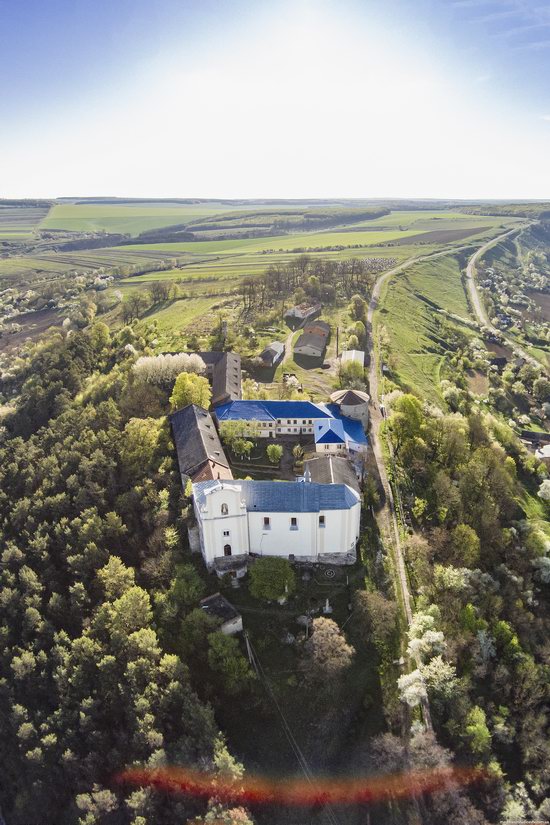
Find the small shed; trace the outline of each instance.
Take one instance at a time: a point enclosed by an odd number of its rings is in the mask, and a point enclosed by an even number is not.
[[[226,635],[233,635],[243,630],[242,616],[230,602],[219,592],[200,600],[200,607],[209,615],[221,620],[220,631]]]
[[[283,359],[285,352],[285,345],[283,342],[275,341],[267,346],[260,355],[260,358],[265,366],[275,366]]]
[[[364,368],[365,356],[364,351],[354,350],[344,350],[341,355],[341,363],[343,364],[351,362],[359,363]]]

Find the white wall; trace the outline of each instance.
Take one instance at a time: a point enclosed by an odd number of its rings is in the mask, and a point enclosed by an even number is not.
[[[316,452],[326,455],[334,454],[337,455],[346,455],[347,453],[346,445],[342,444],[333,444],[335,443],[325,444],[319,443],[315,445]]]
[[[201,546],[206,565],[212,564],[215,559],[224,557],[224,545],[230,544],[232,556],[249,553],[247,518],[246,508],[242,506],[240,488],[229,483],[225,483],[222,489],[216,488],[206,492],[206,509],[200,510],[195,502],[195,511],[201,537]],[[222,515],[222,504],[227,504],[228,514]]]
[[[368,408],[368,404],[351,405],[340,405],[341,414],[348,418],[361,421],[365,430],[367,429],[369,412]]]
[[[224,557],[224,544],[231,544],[232,556],[252,553],[262,556],[276,556],[288,558],[291,554],[298,558],[316,558],[319,554],[334,553],[346,554],[354,547],[359,536],[360,520],[360,502],[349,509],[302,513],[245,511],[241,506],[240,490],[225,482],[223,490],[217,489],[206,494],[207,505],[206,510],[201,510],[194,504],[201,537],[201,546],[206,564],[211,565],[215,559]],[[224,503],[228,505],[228,515],[221,515],[221,507]],[[297,518],[297,529],[291,528],[291,517]],[[325,524],[320,527],[319,516],[324,516]],[[269,527],[264,527],[264,517],[269,518]],[[223,531],[229,531],[230,536],[224,536]]]
[[[248,512],[250,552],[260,555],[287,557],[293,553],[296,558],[305,557],[314,557],[323,553],[347,553],[354,546],[359,535],[360,519],[360,506],[359,502],[348,510],[329,510],[316,513],[272,513]],[[291,529],[291,516],[296,517],[298,529]],[[264,529],[264,517],[270,518],[270,528]],[[325,516],[325,527],[319,526],[319,516]]]

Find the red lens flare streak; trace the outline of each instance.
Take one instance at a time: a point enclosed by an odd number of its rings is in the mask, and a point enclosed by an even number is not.
[[[236,783],[224,779],[218,775],[196,771],[180,767],[153,768],[128,768],[115,777],[116,782],[139,786],[148,786],[168,793],[181,794],[208,799],[213,797],[221,802],[246,805],[275,804],[303,807],[327,804],[342,805],[383,802],[392,799],[402,799],[426,793],[448,790],[473,783],[484,778],[482,770],[471,768],[446,768],[356,779],[340,779],[322,778],[311,781],[296,779],[279,780],[249,776]]]

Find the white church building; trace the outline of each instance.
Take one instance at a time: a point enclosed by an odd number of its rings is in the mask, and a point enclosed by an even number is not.
[[[276,556],[298,561],[323,562],[334,564],[353,563],[360,532],[360,495],[346,484],[324,484],[311,482],[307,478],[293,482],[238,480],[213,480],[193,484],[194,507],[199,533],[201,553],[208,568],[213,569],[220,575],[230,573],[239,577],[245,574],[249,557]]]

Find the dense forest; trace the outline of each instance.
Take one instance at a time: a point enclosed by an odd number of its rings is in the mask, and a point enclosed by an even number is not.
[[[130,380],[135,353],[147,343],[128,328],[112,338],[104,324],[95,324],[86,332],[55,334],[20,358],[2,378],[3,397],[18,394],[18,405],[4,417],[0,448],[1,635],[0,718],[3,757],[0,769],[1,809],[10,825],[37,823],[175,823],[203,813],[206,808],[140,789],[121,789],[112,784],[115,772],[130,764],[158,765],[168,762],[212,768],[230,761],[205,694],[216,689],[221,697],[227,669],[248,675],[248,664],[213,624],[188,622],[188,634],[178,632],[184,612],[203,595],[203,585],[193,566],[183,563],[179,554],[182,499],[165,419],[158,416],[163,402],[160,390]],[[192,655],[195,643],[211,653],[199,699],[182,652]]]

